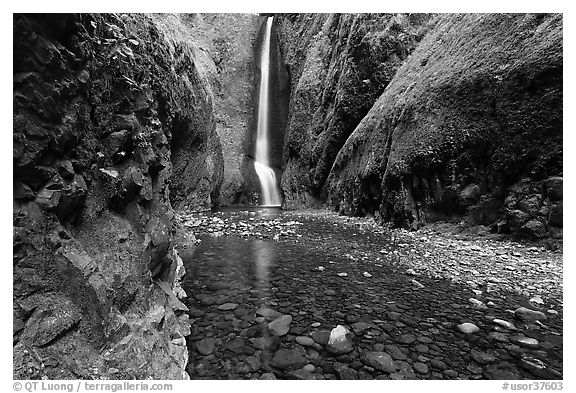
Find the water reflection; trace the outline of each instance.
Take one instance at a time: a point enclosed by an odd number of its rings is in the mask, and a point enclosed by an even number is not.
[[[268,298],[270,286],[270,269],[277,259],[277,251],[269,241],[258,240],[254,240],[252,246],[254,257],[254,262],[256,281],[256,289],[258,289],[260,298],[264,301]]]
[[[187,273],[183,285],[184,289],[191,294],[198,293],[205,287],[212,291],[214,297],[238,298],[238,302],[242,301],[243,296],[257,297],[259,301],[254,303],[265,304],[270,295],[271,278],[278,259],[278,245],[275,241],[234,238],[228,237],[203,237],[200,244],[189,257],[183,260]]]

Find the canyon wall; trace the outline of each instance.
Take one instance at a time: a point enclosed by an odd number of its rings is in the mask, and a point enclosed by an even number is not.
[[[282,181],[286,207],[297,207],[303,204],[308,205],[325,200],[324,185],[336,156],[348,137],[384,90],[406,57],[410,54],[425,32],[429,16],[425,14],[410,15],[376,14],[286,14],[277,16],[278,33],[282,50],[291,80],[291,93],[288,123],[284,147],[285,166]]]
[[[13,188],[14,267],[13,300],[14,379],[42,378],[171,379],[188,378],[184,371],[188,356],[185,339],[190,331],[179,280],[184,271],[177,251],[172,246],[174,207],[190,209],[210,209],[218,195],[224,167],[213,107],[212,82],[196,47],[188,40],[185,16],[176,16],[167,24],[168,16],[124,15],[15,15],[14,20],[14,75]]]
[[[326,202],[341,213],[353,215],[373,215],[379,220],[413,228],[435,220],[462,220],[468,225],[483,225],[495,232],[538,238],[562,236],[562,15],[491,14],[475,15],[453,15],[335,16],[309,15],[283,16],[281,35],[292,77],[292,93],[290,121],[284,154],[287,160],[282,186],[285,193],[298,203],[309,202],[310,196]],[[360,38],[361,59],[371,59],[382,41],[397,40],[396,52],[380,57],[364,71],[354,63],[354,51],[342,51],[354,42],[354,18],[370,18],[380,30],[375,33],[368,32]],[[387,75],[374,91],[369,88],[381,74]],[[300,34],[301,40],[289,39]]]

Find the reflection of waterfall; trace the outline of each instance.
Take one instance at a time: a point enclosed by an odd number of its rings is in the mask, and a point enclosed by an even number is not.
[[[281,204],[279,192],[274,171],[269,165],[268,153],[269,149],[268,136],[269,131],[268,112],[270,60],[270,40],[273,17],[268,17],[266,27],[263,43],[261,58],[261,72],[259,102],[259,108],[257,128],[257,133],[256,150],[254,166],[261,185],[262,195],[262,201],[264,205],[277,206]]]
[[[253,242],[254,259],[256,282],[256,287],[260,293],[260,297],[264,300],[268,297],[269,293],[268,292],[270,284],[269,274],[271,266],[276,256],[275,251],[267,242],[259,240]]]

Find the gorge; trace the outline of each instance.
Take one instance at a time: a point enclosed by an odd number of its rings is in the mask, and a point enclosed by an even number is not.
[[[562,379],[562,348],[563,132],[563,18],[557,14],[13,14],[13,376],[18,379]]]

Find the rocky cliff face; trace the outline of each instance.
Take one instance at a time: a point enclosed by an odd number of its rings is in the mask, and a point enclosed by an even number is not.
[[[109,378],[114,379],[183,378],[188,355],[184,337],[190,332],[186,307],[178,300],[185,295],[177,282],[184,272],[181,261],[172,244],[173,204],[180,207],[209,208],[221,183],[222,163],[209,86],[192,47],[158,17],[139,15],[14,15],[14,209],[14,377],[19,379],[38,378]]]
[[[215,182],[222,185],[211,189],[211,205],[247,204],[252,201],[251,194],[258,189],[253,180],[254,172],[253,168],[245,163],[250,152],[248,142],[255,126],[253,120],[254,103],[253,96],[257,94],[255,80],[255,60],[254,51],[257,41],[261,17],[251,14],[198,14],[185,16],[167,14],[153,17],[167,29],[174,30],[179,27],[175,33],[193,47],[194,61],[203,80],[207,82],[204,94],[207,98],[206,102],[200,102],[200,106],[205,108],[200,122],[208,126],[212,134],[219,137],[206,139],[213,145],[203,146],[195,144],[197,162],[189,164],[192,168],[206,160],[214,169],[210,171],[223,179],[206,176],[197,184],[188,183],[188,189],[182,189],[182,195],[189,195],[190,190],[201,188],[209,190]],[[190,147],[182,146],[178,149],[184,154],[190,154]]]
[[[290,109],[284,149],[285,166],[282,181],[282,186],[287,206],[297,206],[325,199],[324,185],[336,156],[348,137],[384,90],[401,64],[412,51],[425,32],[428,15],[356,14],[295,14],[278,16],[277,20],[280,43],[291,78],[291,90]]]
[[[283,21],[283,43],[293,79],[290,124],[285,150],[287,164],[282,183],[284,191],[298,201],[300,195],[316,195],[344,214],[374,215],[381,220],[415,228],[429,221],[466,218],[466,223],[487,225],[495,232],[513,233],[537,238],[550,236],[561,237],[562,217],[562,17],[558,15],[439,15],[429,19],[424,16],[302,16],[286,16]],[[357,30],[361,37],[355,41],[354,18],[368,18],[380,30]],[[377,43],[396,41],[396,50],[384,55]],[[300,34],[303,38],[291,45],[290,34]],[[363,72],[361,59],[374,59]],[[375,83],[379,74],[387,77]]]

